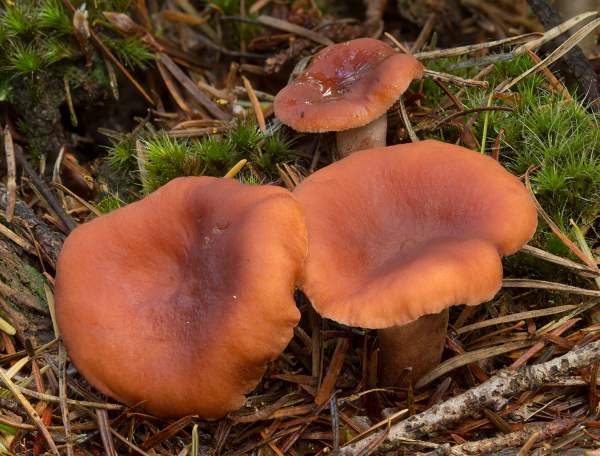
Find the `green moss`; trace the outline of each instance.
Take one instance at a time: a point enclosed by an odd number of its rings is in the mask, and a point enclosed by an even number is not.
[[[155,134],[152,128],[143,129],[136,138],[126,136],[109,148],[108,158],[111,168],[123,176],[129,176],[133,181],[137,181],[145,193],[151,192],[174,178],[182,176],[223,176],[240,160],[244,158],[248,160],[263,174],[270,178],[277,178],[277,165],[290,159],[293,152],[292,142],[280,134],[265,136],[254,124],[247,122],[239,122],[234,125],[231,130],[220,136],[214,136],[188,140],[172,138],[163,134]],[[145,158],[141,174],[138,166],[135,147],[136,140],[141,140],[144,146]],[[259,178],[248,170],[242,173],[243,179],[247,179],[249,183],[258,183]]]
[[[22,280],[28,287],[37,297],[41,304],[45,307],[47,307],[47,305],[44,288],[46,281],[43,275],[36,269],[28,265],[24,265],[24,273],[27,275]]]
[[[103,213],[108,213],[121,207],[127,204],[117,196],[113,195],[104,196],[98,203],[96,208]]]
[[[268,137],[265,139],[255,155],[254,161],[259,168],[264,172],[270,175],[276,174],[276,164],[288,161],[292,153],[292,140],[287,139],[280,133],[278,132],[273,135]]]
[[[26,2],[18,2],[13,6],[7,7],[0,18],[0,26],[4,29],[6,36],[11,37],[24,36],[35,30],[37,24],[35,12],[34,11],[32,5],[25,1]]]
[[[133,69],[143,69],[147,68],[148,64],[154,60],[154,55],[142,41],[139,37],[135,36],[124,38],[111,38],[104,36],[103,38],[105,42],[112,50],[120,61],[126,66]]]
[[[29,75],[40,70],[54,69],[54,74],[60,73],[61,69],[54,66],[69,60],[83,68],[84,59],[78,42],[73,32],[72,13],[66,10],[61,0],[20,0],[13,6],[0,7],[0,43],[7,51],[0,54],[0,79]],[[134,5],[130,0],[105,1],[95,0],[85,4],[89,24],[98,32],[125,66],[135,69],[145,69],[154,58],[152,53],[139,37],[122,37],[104,25],[102,12],[107,11],[125,12]],[[85,3],[75,1],[73,6],[80,7]],[[102,81],[108,87],[108,81],[104,77]],[[26,83],[34,85],[35,81],[31,79]],[[63,75],[58,75],[61,80]]]
[[[25,45],[19,42],[16,42],[8,50],[8,56],[9,68],[17,74],[22,76],[31,74],[41,69],[44,62],[40,53],[31,45]]]
[[[190,147],[190,142],[171,138],[165,135],[161,135],[148,140],[144,141],[144,145],[146,156],[146,160],[144,164],[145,174],[142,178],[143,189],[147,193],[151,192],[175,178],[182,176],[195,176],[202,175],[205,168],[204,163],[198,152],[198,148]]]
[[[69,43],[57,38],[53,37],[47,40],[43,45],[42,51],[43,53],[43,60],[49,64],[53,64],[62,60],[74,58],[77,52]]]
[[[50,30],[63,35],[72,33],[73,29],[72,23],[65,11],[62,2],[59,0],[47,0],[41,7],[38,12],[39,27]]]
[[[135,147],[135,140],[129,137],[126,137],[108,148],[108,160],[112,168],[113,169],[123,176],[128,174],[137,169],[137,161]]]
[[[494,111],[477,114],[471,130],[477,140],[482,140],[485,117],[489,118],[485,150],[490,151],[498,136],[502,134],[503,139],[500,144],[501,159],[504,165],[515,174],[522,175],[532,167],[531,180],[533,190],[541,204],[566,233],[570,232],[569,220],[573,219],[582,225],[590,225],[600,211],[600,131],[598,127],[598,116],[588,112],[580,102],[566,100],[560,95],[546,88],[546,81],[542,74],[533,74],[512,88],[510,97],[492,97],[491,106],[511,106],[515,112]],[[528,56],[521,56],[509,61],[499,62],[486,78],[492,88],[521,74],[534,64]],[[468,88],[461,99],[467,109],[485,106],[489,103],[490,90]],[[556,252],[557,241],[542,223],[535,242],[548,250]],[[450,142],[457,140],[459,132],[454,127],[446,126],[432,135]],[[436,104],[445,95],[437,86],[432,87],[427,80],[425,87],[429,103]],[[458,60],[438,61],[438,69],[444,71],[444,66],[455,64]],[[471,78],[476,70],[469,70],[460,75]]]

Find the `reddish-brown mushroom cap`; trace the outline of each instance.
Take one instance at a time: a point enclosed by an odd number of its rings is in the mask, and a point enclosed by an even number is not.
[[[384,42],[369,38],[362,38],[327,47],[318,53],[303,74],[279,92],[275,98],[274,109],[276,116],[285,124],[298,131],[313,132],[341,131],[366,125],[383,115],[407,88],[412,80],[421,77],[423,69],[421,64],[414,57],[396,52]]]
[[[306,262],[303,289],[320,315],[345,324],[369,328],[384,328],[413,321],[423,315],[436,313],[452,305],[463,304],[475,305],[492,298],[501,286],[502,273],[501,256],[515,252],[533,235],[537,222],[536,210],[526,190],[519,180],[490,158],[461,147],[434,141],[413,143],[356,152],[349,157],[323,168],[306,179],[295,189],[295,195],[304,207],[309,239],[309,252]]]
[[[71,359],[83,375],[102,392],[130,405],[145,401],[148,412],[163,416],[199,415],[206,418],[220,417],[242,406],[245,394],[256,386],[264,372],[266,363],[279,355],[290,340],[300,317],[293,296],[307,250],[306,231],[301,208],[288,191],[274,186],[246,186],[234,180],[202,177],[176,179],[144,199],[80,226],[68,237],[58,263],[56,282],[56,309],[59,326]]]

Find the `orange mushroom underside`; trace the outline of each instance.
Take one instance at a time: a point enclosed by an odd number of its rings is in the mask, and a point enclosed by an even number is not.
[[[461,147],[434,141],[414,143],[356,152],[350,156],[318,171],[303,181],[293,192],[304,207],[309,237],[309,254],[306,262],[303,289],[321,316],[349,325],[370,328],[383,328],[410,322],[424,315],[436,313],[452,305],[465,304],[474,305],[491,299],[501,286],[502,273],[501,256],[513,253],[529,240],[535,231],[537,220],[535,207],[521,182],[490,158]]]

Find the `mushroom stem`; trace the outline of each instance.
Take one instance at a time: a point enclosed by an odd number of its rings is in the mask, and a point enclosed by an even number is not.
[[[336,140],[338,153],[341,158],[348,156],[354,151],[382,147],[386,147],[387,121],[387,117],[385,113],[384,115],[364,126],[336,132]]]
[[[408,324],[378,330],[379,344],[381,350],[380,375],[380,386],[406,386],[410,383],[414,384],[424,375],[439,364],[444,349],[449,313],[447,309],[437,314],[426,315]]]

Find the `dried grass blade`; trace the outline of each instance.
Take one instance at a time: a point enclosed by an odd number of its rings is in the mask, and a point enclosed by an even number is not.
[[[106,410],[100,409],[96,409],[96,414],[99,431],[106,455],[109,456],[118,456],[115,449],[114,444],[112,437],[110,424],[108,420],[108,415]]]
[[[123,410],[125,407],[119,404],[103,403],[70,399],[67,398],[66,400],[68,404],[82,407],[87,408],[91,408],[111,410]],[[17,386],[20,392],[27,396],[46,402],[56,403],[60,403],[60,398],[56,396],[48,394],[42,393],[32,390],[23,387]]]
[[[10,368],[5,371],[5,376],[6,374],[7,378],[12,379],[29,361],[31,359],[27,356],[25,356],[14,363]]]
[[[451,83],[455,85],[471,87],[487,88],[489,85],[488,81],[482,80],[471,79],[467,79],[457,76],[445,73],[434,71],[429,69],[425,69],[423,73],[423,77],[438,81]]]
[[[8,335],[12,336],[16,334],[16,329],[8,322],[4,319],[0,317],[0,331],[2,331]]]
[[[545,58],[506,84],[498,88],[497,91],[501,92],[505,92],[511,87],[539,69],[546,67],[558,60],[574,47],[595,29],[600,25],[600,19],[596,19],[583,26]]]
[[[436,50],[432,51],[418,52],[413,55],[419,60],[436,59],[457,56],[467,54],[486,49],[527,41],[534,37],[539,36],[539,33],[527,33],[529,34],[524,34],[493,41],[471,45],[468,45],[445,49]]]
[[[400,419],[404,418],[409,415],[409,409],[402,409],[385,419],[375,424],[360,434],[354,437],[345,444],[347,445],[360,440],[380,428],[387,426]]]
[[[0,233],[27,252],[33,255],[37,254],[34,248],[26,239],[21,237],[5,226],[0,223]]]
[[[582,251],[592,262],[596,263],[594,256],[582,232],[579,227],[574,221],[575,220],[570,220],[570,222],[573,227],[574,232],[578,243]],[[600,290],[600,275],[594,278],[596,285]]]
[[[166,132],[169,137],[181,138],[200,137],[208,135],[215,134],[227,131],[230,127],[210,127],[208,128],[191,128],[183,130],[173,130]]]
[[[387,427],[385,431],[386,432],[382,432],[364,448],[359,452],[358,451],[357,456],[367,456],[375,453],[380,446],[384,443],[388,436],[391,428],[391,421],[387,419]]]
[[[98,209],[75,193],[70,189],[59,182],[53,182],[52,185],[61,191],[69,194],[75,200],[86,208],[96,216],[101,216],[102,214]]]
[[[111,428],[110,430],[113,436],[114,436],[119,440],[129,447],[130,449],[143,456],[151,456],[150,454],[144,451],[137,446],[135,445],[124,437],[119,434],[118,432]]]
[[[246,159],[242,159],[235,164],[224,176],[224,178],[232,178],[236,176],[243,168],[247,163],[249,161]]]
[[[517,341],[508,343],[493,347],[489,347],[464,353],[443,362],[416,382],[415,387],[420,388],[430,383],[437,378],[459,367],[475,362],[495,356],[533,345],[534,341],[527,340],[525,341]]]
[[[526,245],[521,248],[521,251],[536,257],[544,260],[550,262],[579,271],[585,271],[600,277],[600,272],[593,269],[586,265],[581,264],[576,262],[550,253],[543,250],[530,245]]]
[[[334,44],[333,41],[321,34],[297,25],[291,23],[287,21],[264,15],[258,17],[257,21],[262,24],[270,27],[288,32],[311,40],[323,45],[328,46]]]
[[[145,451],[153,448],[165,440],[171,438],[182,430],[192,422],[193,416],[186,416],[172,423],[160,431],[150,437],[143,442],[140,446],[141,449]]]
[[[522,366],[537,353],[546,345],[546,340],[541,341],[536,343],[520,357],[510,366],[513,369],[517,369]],[[559,336],[565,331],[574,325],[580,319],[573,319],[565,322],[559,327],[553,330],[550,334],[554,336]]]
[[[346,338],[340,338],[338,341],[326,373],[322,383],[318,390],[317,394],[315,398],[315,403],[320,406],[324,404],[329,399],[333,392],[335,387],[335,384],[343,366],[346,354],[350,346],[350,341]]]
[[[579,307],[578,305],[565,305],[563,306],[552,307],[531,311],[529,311],[512,314],[501,317],[489,319],[472,324],[464,326],[455,331],[459,335],[479,329],[506,323],[545,316],[553,315],[573,310]]]
[[[590,11],[573,17],[555,27],[548,30],[539,38],[528,42],[520,46],[513,51],[513,54],[518,55],[539,47],[555,38],[581,22],[587,19],[598,15],[598,12]]]
[[[66,350],[62,342],[59,342],[58,369],[59,393],[61,413],[64,429],[65,444],[67,456],[74,456],[71,432],[71,426],[68,407],[66,399],[67,397],[66,387],[67,375],[66,371],[67,357]]]
[[[244,415],[229,415],[230,420],[236,423],[251,423],[259,421],[268,420],[273,414],[284,406],[291,398],[294,395],[292,394],[281,397],[273,403],[253,413]]]
[[[4,132],[4,146],[6,158],[7,176],[7,182],[6,186],[7,190],[7,200],[5,212],[5,217],[8,222],[11,223],[13,218],[16,202],[16,192],[17,188],[16,179],[16,165],[14,145],[12,135],[9,127],[6,125]]]
[[[600,297],[600,290],[590,290],[564,284],[540,280],[524,279],[503,279],[503,287],[508,288],[525,288],[544,289],[554,291],[558,291],[587,296]]]
[[[266,133],[267,131],[264,114],[257,97],[255,92],[249,80],[244,76],[242,76],[242,80],[249,99],[251,103],[257,122],[262,133]]]
[[[48,285],[45,282],[43,286],[44,290],[44,294],[46,298],[46,301],[48,305],[49,312],[51,319],[54,333],[56,338],[59,339],[60,337],[60,331],[58,327],[56,315],[54,295],[52,291]]]
[[[219,120],[227,120],[232,117],[224,111],[196,86],[194,83],[168,55],[164,53],[158,53],[157,55],[159,60],[166,68],[192,96],[197,101],[212,115]]]
[[[148,102],[149,104],[154,105],[155,103],[145,90],[129,72],[123,65],[113,54],[110,50],[98,36],[93,30],[90,30],[92,37],[102,51],[111,62],[114,63],[117,67]]]
[[[3,369],[0,369],[0,379],[21,404],[34,423],[40,431],[46,440],[50,449],[55,456],[60,456],[60,453],[52,437],[47,428],[44,424],[41,418],[34,408],[23,394],[19,390],[17,386],[8,377]]]
[[[193,112],[192,108],[189,106],[183,98],[170,74],[164,66],[159,62],[157,62],[157,67],[165,85],[167,89],[176,103],[184,112],[188,114],[192,114]]]
[[[540,205],[533,191],[529,177],[531,171],[531,167],[525,174],[524,182],[527,188],[539,214],[549,226],[551,230],[572,252],[594,271],[599,271],[598,266],[567,237]]]
[[[419,139],[414,130],[411,123],[402,97],[398,98],[398,103],[401,116],[402,119],[409,136],[412,142],[418,142]]]

